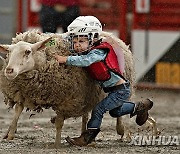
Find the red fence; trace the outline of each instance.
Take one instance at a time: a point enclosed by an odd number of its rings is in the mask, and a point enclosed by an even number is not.
[[[162,30],[180,30],[180,0],[149,0],[150,4],[149,11],[144,13],[138,13],[137,10],[137,0],[133,0],[134,2],[134,20],[133,29],[145,29]],[[143,8],[143,2],[147,0],[141,0],[141,4],[138,5],[142,5]],[[147,3],[146,5],[148,5]]]

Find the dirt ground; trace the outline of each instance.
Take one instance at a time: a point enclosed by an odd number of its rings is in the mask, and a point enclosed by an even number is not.
[[[54,114],[54,112],[50,110],[46,110],[42,113],[37,114],[29,119],[30,113],[24,111],[20,118],[18,125],[18,129],[14,140],[9,141],[2,139],[7,130],[12,118],[14,111],[12,110],[8,112],[7,108],[4,104],[2,99],[3,95],[0,95],[0,138],[1,136],[0,145],[0,154],[26,154],[24,153],[33,154],[51,154],[60,153],[65,154],[69,153],[96,154],[94,153],[102,154],[106,154],[110,153],[113,154],[118,153],[137,154],[141,153],[154,154],[158,153],[169,154],[180,154],[180,145],[174,144],[176,145],[133,145],[128,142],[126,138],[122,141],[119,135],[117,135],[115,128],[116,123],[116,119],[110,117],[108,113],[105,116],[102,125],[101,131],[97,137],[96,145],[92,147],[79,147],[71,146],[65,141],[65,137],[69,136],[73,137],[79,135],[81,130],[81,119],[70,119],[66,120],[62,132],[62,148],[58,149],[46,148],[50,145],[55,142],[55,129],[53,124],[49,120]],[[161,133],[162,136],[178,136],[178,143],[180,143],[180,93],[176,91],[177,92],[158,90],[153,90],[149,91],[136,91],[136,95],[133,99],[134,101],[145,98],[151,98],[154,102],[154,106],[150,113],[153,118],[156,119],[158,128],[163,131]],[[134,134],[138,132],[139,128],[135,123],[133,118],[131,119],[127,116],[123,117],[123,121],[126,127],[126,130],[130,129]],[[144,130],[143,132],[139,132],[139,135],[151,135],[151,132]]]

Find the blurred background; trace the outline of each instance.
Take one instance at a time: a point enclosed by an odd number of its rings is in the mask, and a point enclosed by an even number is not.
[[[80,15],[94,15],[101,21],[104,30],[114,33],[118,37],[123,40],[126,44],[130,44],[130,48],[134,54],[137,86],[139,88],[163,88],[167,89],[180,90],[180,0],[79,0],[78,4],[80,11]],[[0,0],[0,44],[11,43],[11,39],[19,32],[23,32],[32,29],[38,29],[42,31],[40,24],[39,15],[42,5],[39,0]],[[57,30],[58,34],[63,32],[61,24],[59,25]]]

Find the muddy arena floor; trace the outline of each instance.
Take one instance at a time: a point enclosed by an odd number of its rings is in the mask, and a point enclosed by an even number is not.
[[[132,99],[135,101],[140,99],[141,100],[145,98],[151,98],[154,102],[154,106],[150,112],[151,116],[157,121],[158,130],[162,130],[160,136],[163,136],[168,139],[169,136],[173,138],[170,139],[173,140],[173,144],[167,142],[168,146],[161,143],[155,142],[155,144],[146,144],[142,145],[137,142],[129,142],[125,132],[124,140],[121,140],[119,135],[116,132],[116,119],[110,117],[108,113],[104,117],[102,125],[101,130],[97,137],[96,144],[89,147],[79,147],[71,146],[65,141],[65,137],[69,136],[73,137],[79,135],[81,131],[81,118],[73,119],[69,119],[65,121],[62,132],[62,147],[59,149],[48,148],[55,142],[55,130],[54,125],[50,123],[50,118],[54,116],[54,112],[50,110],[46,110],[42,113],[37,114],[29,119],[30,113],[24,111],[19,120],[17,132],[13,141],[9,141],[2,139],[7,130],[13,116],[14,111],[12,110],[8,112],[7,108],[3,102],[3,97],[1,93],[0,98],[0,134],[1,138],[0,143],[0,154],[54,154],[58,153],[65,154],[79,153],[86,154],[109,154],[107,153],[115,154],[119,153],[120,154],[126,153],[127,154],[137,154],[141,153],[146,154],[154,154],[158,153],[169,154],[180,154],[180,92],[166,91],[161,90],[141,91],[136,91],[136,96]],[[127,129],[132,132],[132,136],[136,137],[137,135],[142,136],[151,136],[152,134],[148,126],[138,127],[134,121],[135,119],[131,119],[127,116],[123,116],[123,120],[127,133]]]

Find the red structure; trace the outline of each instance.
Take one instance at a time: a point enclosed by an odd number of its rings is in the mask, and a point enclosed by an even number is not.
[[[134,9],[133,13],[134,17],[133,23],[133,29],[148,29],[146,28],[153,30],[180,30],[180,1],[178,0],[149,0],[149,9],[147,12],[143,13],[141,13],[137,12],[137,8],[136,1],[138,0],[133,0],[133,5]],[[143,5],[140,7],[144,8],[143,7],[145,8],[145,4],[144,2],[148,0],[141,0],[141,3],[138,5]]]

